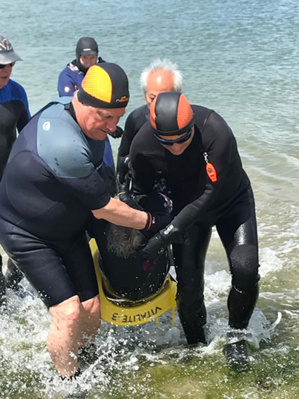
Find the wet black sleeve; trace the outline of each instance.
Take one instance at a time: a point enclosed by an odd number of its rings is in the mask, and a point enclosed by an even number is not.
[[[30,118],[30,116],[27,111],[26,106],[22,107],[22,111],[18,120],[17,125],[18,132],[20,132],[28,122]]]
[[[159,158],[160,151],[165,151],[159,143],[156,147],[150,137],[151,130],[150,123],[146,122],[132,142],[129,157],[130,155],[131,168],[133,180],[133,191],[138,194],[150,194],[154,186],[156,173],[153,159]]]
[[[133,150],[130,154],[130,159],[132,159],[133,186],[134,193],[139,194],[150,194],[154,186],[154,178],[155,174],[150,163],[145,155],[141,153],[137,153]]]
[[[124,130],[119,148],[119,155],[124,156],[128,155],[130,150],[130,146],[133,139],[136,133],[136,127],[135,123],[136,123],[135,119],[132,115],[132,112],[128,117],[125,124]]]
[[[129,155],[131,144],[134,138],[147,120],[148,109],[146,105],[144,105],[131,112],[126,120],[124,131],[122,136],[120,145],[118,151],[117,167],[117,171],[118,175],[125,175],[127,169],[125,163],[125,158]]]
[[[127,172],[127,168],[125,162],[126,158],[129,154],[131,143],[136,133],[136,121],[132,112],[128,117],[126,121],[123,133],[118,151],[117,164],[117,173],[120,177],[120,180],[123,180],[125,175]]]

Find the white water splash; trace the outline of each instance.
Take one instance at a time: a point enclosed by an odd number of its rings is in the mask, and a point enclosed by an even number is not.
[[[261,248],[260,251],[260,267],[259,271],[262,278],[266,277],[268,274],[273,273],[273,274],[277,271],[282,269],[284,265],[282,260],[278,258],[277,253],[273,250],[271,248],[267,247],[268,248]]]

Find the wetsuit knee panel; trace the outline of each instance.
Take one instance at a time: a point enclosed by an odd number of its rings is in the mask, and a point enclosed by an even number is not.
[[[250,245],[246,244],[234,248],[231,253],[229,257],[232,276],[232,283],[238,290],[248,292],[254,289],[260,278],[258,271],[259,266],[258,259],[258,253],[256,245]]]

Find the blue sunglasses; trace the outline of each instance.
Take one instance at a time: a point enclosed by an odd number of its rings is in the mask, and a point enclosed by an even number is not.
[[[178,138],[173,140],[169,140],[162,138],[155,133],[155,138],[162,144],[167,146],[171,146],[176,143],[180,144],[185,142],[191,137],[192,131],[193,126],[192,126],[187,133]]]

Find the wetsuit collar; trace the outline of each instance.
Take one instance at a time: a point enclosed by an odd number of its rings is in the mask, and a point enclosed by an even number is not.
[[[76,59],[75,59],[70,63],[73,64],[75,66],[85,75],[88,69],[89,68],[86,68],[82,65],[80,61]],[[106,63],[105,62],[101,57],[98,57],[98,61],[97,62],[98,64],[102,63]]]
[[[67,110],[75,121],[77,123],[78,123],[77,120],[76,116],[72,102],[71,102],[67,104],[66,103],[64,107],[65,109],[66,110]]]
[[[88,69],[89,68],[86,68],[82,65],[80,61],[76,59],[75,58],[72,62],[73,66],[74,65],[85,75]]]

